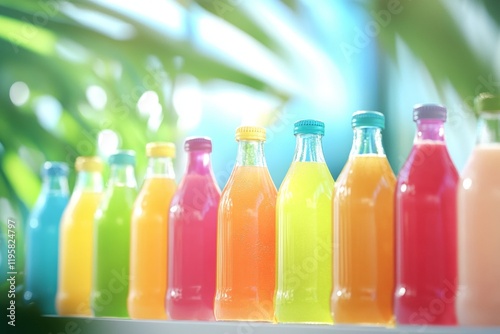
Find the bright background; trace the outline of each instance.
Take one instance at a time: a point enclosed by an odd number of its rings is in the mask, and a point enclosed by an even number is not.
[[[443,103],[448,107],[447,140],[451,155],[458,168],[462,169],[474,144],[475,116],[471,108],[474,97],[481,92],[498,92],[500,87],[500,2],[495,0],[121,0],[62,1],[1,0],[0,5],[0,227],[0,251],[4,252],[6,224],[8,216],[24,224],[40,190],[40,168],[45,160],[65,161],[71,166],[70,184],[72,188],[75,175],[72,167],[77,156],[98,154],[104,158],[118,148],[136,150],[138,159],[137,176],[141,181],[146,167],[145,144],[151,141],[174,141],[179,149],[176,164],[177,178],[181,177],[186,163],[181,144],[187,136],[210,136],[214,142],[213,168],[221,189],[229,177],[236,155],[235,128],[241,125],[261,125],[267,128],[266,158],[274,183],[279,186],[290,164],[294,150],[293,123],[306,117],[325,121],[324,151],[329,168],[336,179],[347,158],[352,140],[350,117],[355,110],[378,110],[386,115],[384,146],[396,174],[411,148],[415,129],[412,120],[412,106],[417,103]]]

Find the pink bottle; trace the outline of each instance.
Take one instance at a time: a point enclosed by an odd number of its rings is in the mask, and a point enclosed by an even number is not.
[[[411,152],[399,174],[396,189],[395,209],[396,251],[396,283],[394,304],[397,325],[456,325],[455,306],[455,299],[457,287],[457,237],[456,192],[458,180],[458,174],[446,148],[444,136],[444,123],[446,119],[446,108],[439,105],[427,104],[414,107],[414,119],[417,124],[417,132]]]
[[[169,319],[178,320],[214,320],[214,306],[216,271],[217,212],[220,196],[220,190],[216,184],[211,166],[210,155],[212,148],[211,140],[207,138],[191,138],[186,140],[184,148],[188,155],[187,171],[182,180],[172,200],[170,207],[169,230],[169,247],[167,305],[167,315]]]

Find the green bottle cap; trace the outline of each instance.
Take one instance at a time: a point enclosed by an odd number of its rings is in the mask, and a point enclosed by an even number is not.
[[[500,96],[489,93],[481,93],[475,98],[474,103],[475,109],[477,112],[488,111],[492,112],[490,111],[500,112]]]
[[[323,122],[315,120],[308,119],[306,120],[301,120],[294,123],[294,135],[299,134],[318,134],[323,136],[325,132],[325,126]]]
[[[108,161],[111,166],[111,164],[124,165],[135,165],[135,152],[131,150],[120,150],[113,154],[109,156],[109,157]]]
[[[376,127],[384,129],[385,125],[385,118],[383,114],[379,112],[375,111],[355,111],[352,116],[352,128],[361,127]]]

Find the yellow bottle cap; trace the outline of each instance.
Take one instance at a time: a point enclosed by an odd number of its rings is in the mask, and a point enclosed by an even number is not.
[[[265,141],[266,139],[266,132],[265,128],[256,126],[242,126],[236,129],[236,139],[237,141],[244,140],[250,140]]]
[[[99,157],[95,156],[81,156],[76,158],[75,167],[78,172],[82,171],[95,172],[102,172],[103,168],[103,163],[101,159]]]
[[[148,157],[167,157],[174,158],[175,156],[176,151],[175,146],[173,143],[169,142],[151,142],[146,145],[146,153]]]

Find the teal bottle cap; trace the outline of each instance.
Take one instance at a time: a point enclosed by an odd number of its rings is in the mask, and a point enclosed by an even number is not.
[[[135,152],[131,150],[120,150],[109,156],[108,162],[111,166],[111,164],[126,165],[135,165]]]
[[[69,169],[67,164],[63,162],[52,161],[48,161],[43,164],[42,169],[42,175],[53,176],[67,176],[69,172]]]
[[[294,135],[299,134],[318,134],[323,136],[325,132],[325,126],[323,122],[316,120],[312,120],[309,119],[305,120],[301,120],[294,123]]]
[[[382,113],[375,111],[355,111],[352,116],[352,128],[361,127],[377,127],[383,129],[385,128],[385,117]]]
[[[474,105],[475,109],[477,112],[488,111],[492,112],[493,111],[500,112],[500,95],[496,95],[489,93],[481,93],[476,97],[474,101]]]

